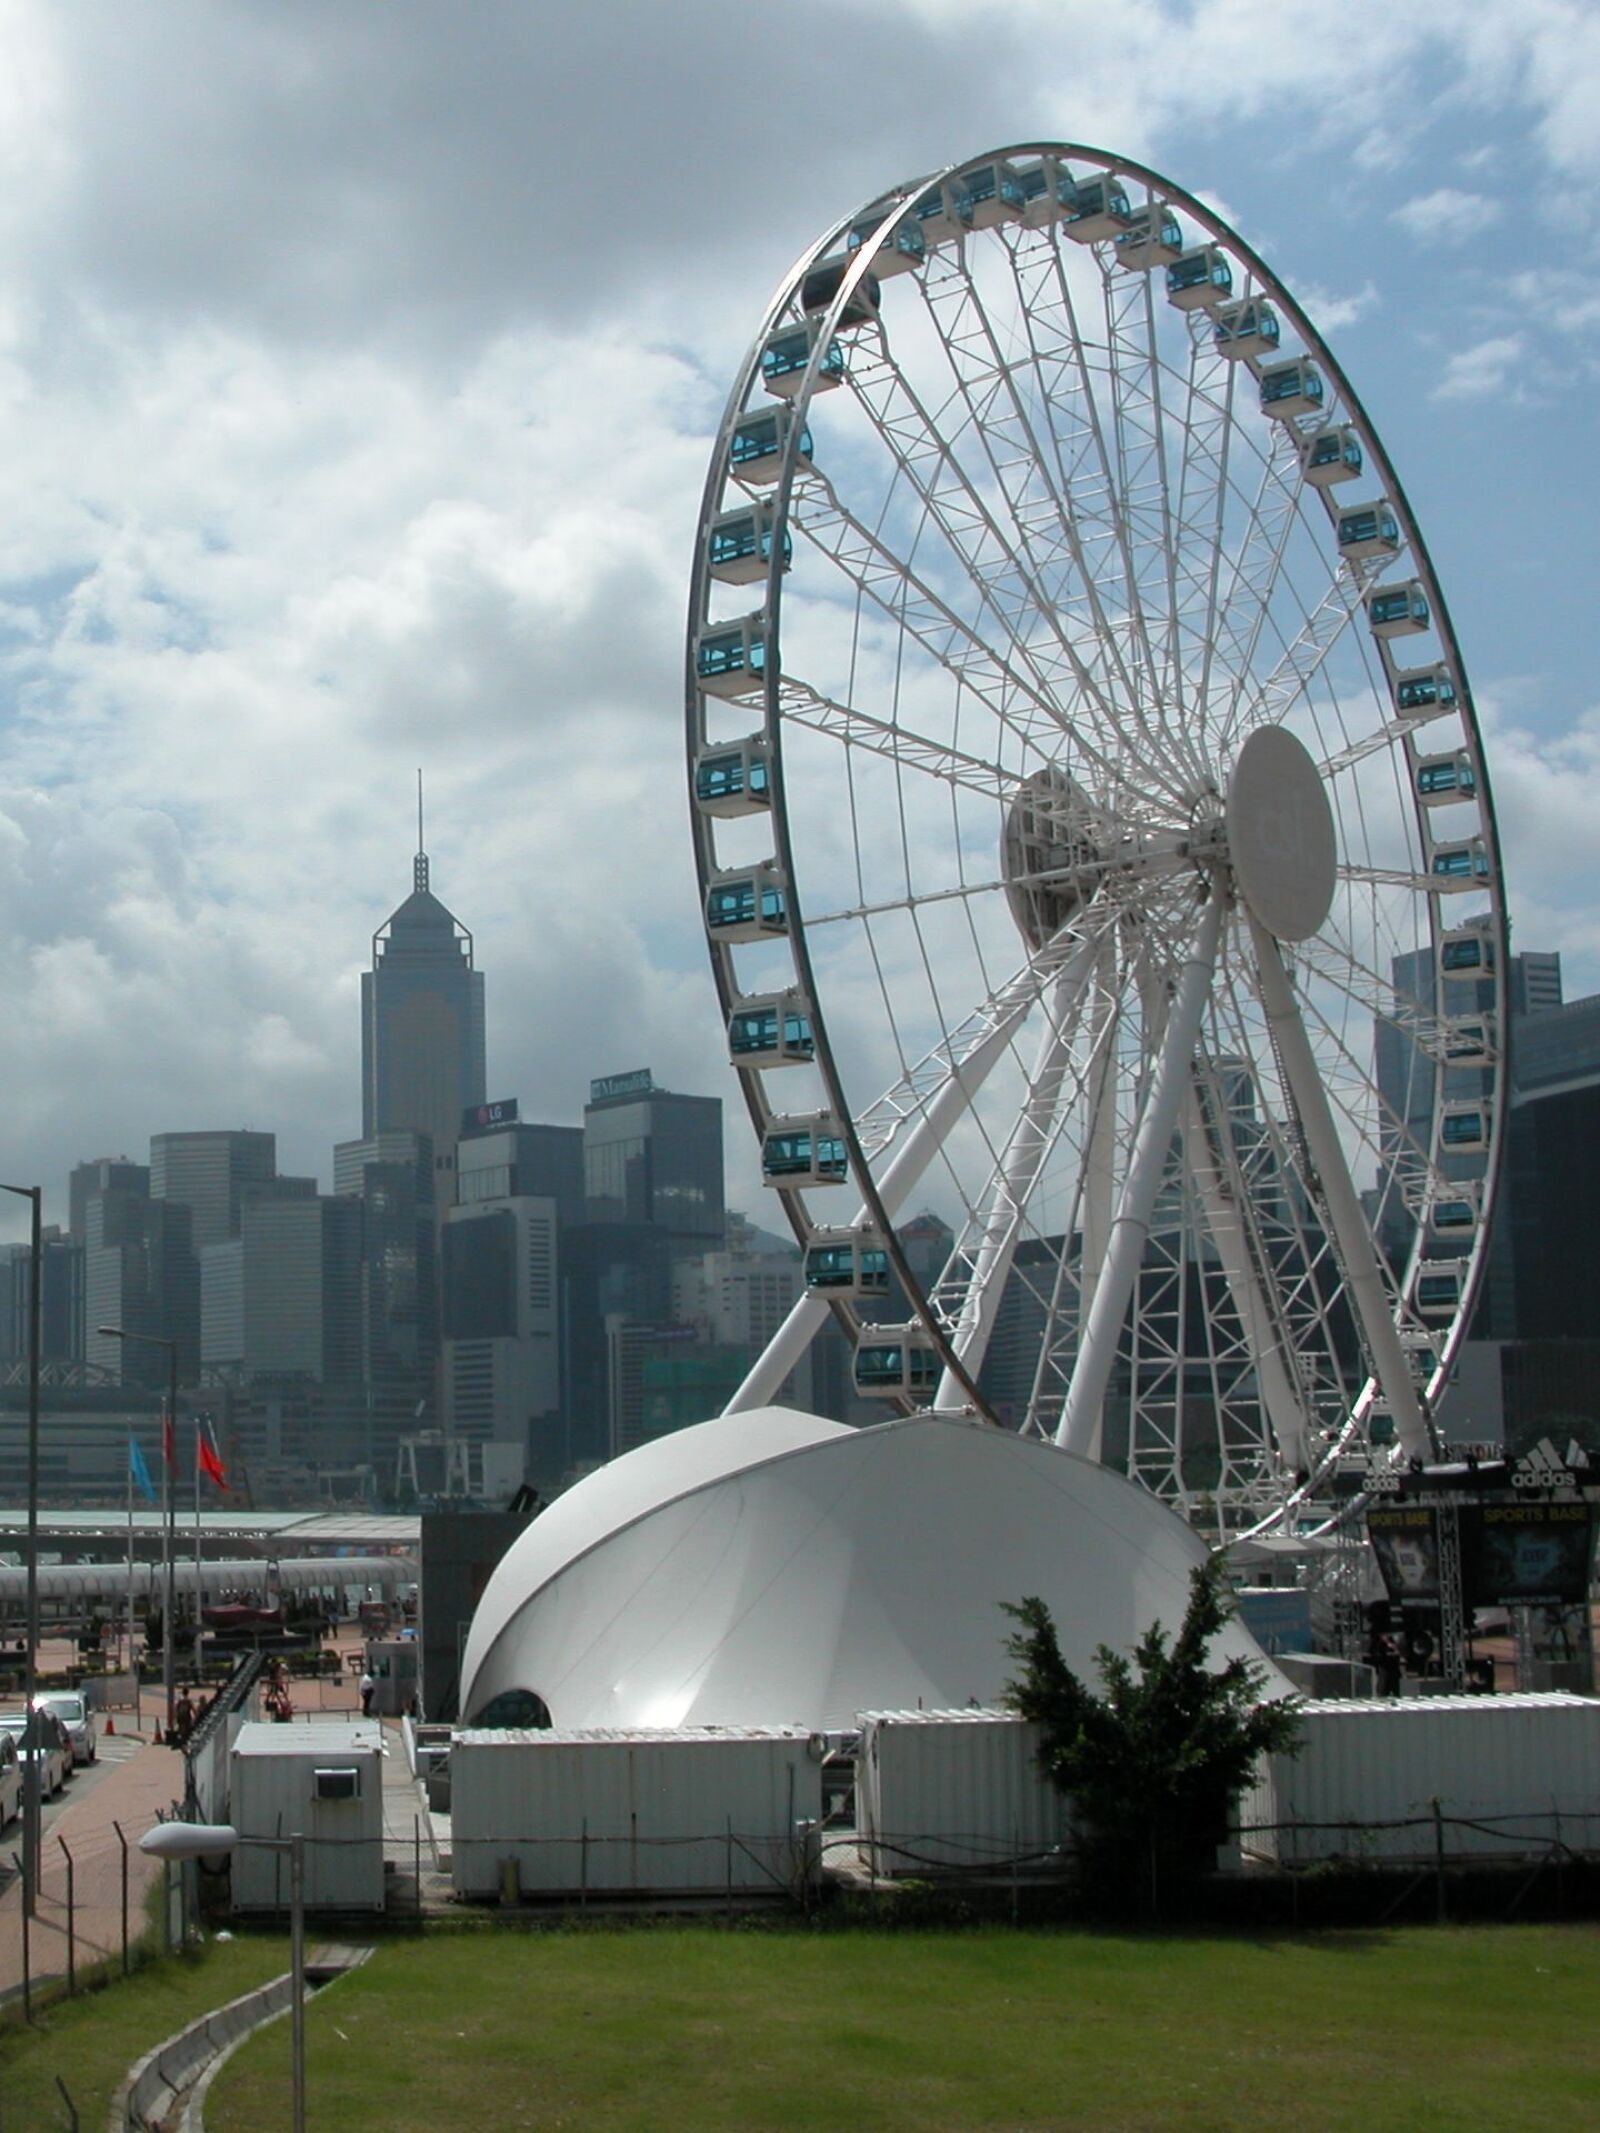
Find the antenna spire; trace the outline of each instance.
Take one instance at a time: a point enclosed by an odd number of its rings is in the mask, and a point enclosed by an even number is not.
[[[427,893],[429,886],[429,864],[425,849],[424,822],[423,771],[420,766],[417,771],[417,814],[418,832],[417,851],[414,861],[414,891]]]

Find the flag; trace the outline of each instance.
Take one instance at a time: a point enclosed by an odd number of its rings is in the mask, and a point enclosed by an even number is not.
[[[196,1443],[197,1465],[218,1489],[226,1486],[223,1464],[211,1438],[208,1418],[198,1417],[196,1423]]]
[[[156,1492],[144,1457],[136,1439],[129,1435],[129,1462],[132,1479],[150,1503],[156,1502]]]
[[[163,1409],[163,1453],[166,1470],[169,1476],[175,1471],[176,1459],[175,1417],[169,1406]]]

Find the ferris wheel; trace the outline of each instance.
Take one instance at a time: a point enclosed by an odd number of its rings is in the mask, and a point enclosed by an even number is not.
[[[908,1409],[962,1409],[1111,1463],[1228,1535],[1314,1495],[1334,1458],[1383,1446],[1422,1456],[1483,1269],[1501,1133],[1506,939],[1500,863],[1483,753],[1455,637],[1413,514],[1357,395],[1295,299],[1216,213],[1140,165],[1086,148],[1032,143],[896,186],[827,232],[782,282],[739,372],[716,441],[696,540],[686,672],[691,813],[711,961],[763,1168],[804,1252],[804,1295],[732,1404],[770,1401],[830,1311],[850,1340],[856,1390]]]

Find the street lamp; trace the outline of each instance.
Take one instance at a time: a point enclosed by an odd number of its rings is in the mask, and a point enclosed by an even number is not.
[[[174,1659],[176,1629],[175,1618],[175,1595],[176,1575],[174,1537],[177,1400],[177,1342],[169,1338],[112,1326],[100,1326],[95,1330],[102,1337],[154,1346],[167,1350],[169,1370],[168,1392],[163,1435],[165,1592],[163,1622],[163,1682],[165,1706],[165,1732],[169,1741],[174,1733],[176,1717]]]
[[[37,1654],[40,1634],[38,1579],[39,1444],[39,1402],[42,1270],[42,1187],[3,1184],[0,1190],[31,1201],[27,1486],[25,1706],[36,1728],[39,1721],[32,1718],[37,1686]],[[35,1917],[41,1847],[40,1753],[36,1750],[26,1758],[24,1770],[24,1921]]]
[[[304,1839],[300,1832],[281,1838],[242,1835],[234,1826],[164,1822],[147,1831],[139,1840],[141,1851],[167,1862],[230,1855],[239,1845],[250,1845],[287,1855],[290,1865],[292,2065],[293,2099],[292,2133],[305,2133],[305,2042],[304,2019],[305,1983],[304,1924]]]

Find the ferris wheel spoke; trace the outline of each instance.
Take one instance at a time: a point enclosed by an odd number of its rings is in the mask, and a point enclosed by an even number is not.
[[[853,587],[938,666],[987,708],[1000,731],[1016,740],[1024,757],[1052,758],[1060,743],[1060,720],[1043,706],[1040,678],[997,649],[921,577],[909,562],[852,514],[820,475],[796,486],[793,509],[795,527],[830,560]]]
[[[878,717],[855,706],[824,697],[793,677],[784,675],[779,698],[789,727],[822,735],[847,750],[859,748],[894,764],[898,770],[915,772],[974,793],[991,802],[1008,802],[1019,784],[1018,775],[992,760],[982,758],[904,723]]]
[[[1200,779],[1200,766],[1184,737],[1170,733],[1160,742],[1143,716],[1145,695],[1125,663],[1121,639],[1108,613],[1081,534],[1093,508],[1075,490],[1062,450],[1065,412],[1050,381],[1035,327],[1042,308],[1019,301],[1017,309],[1026,323],[1029,373],[1044,421],[1017,387],[1021,359],[1006,356],[965,252],[955,255],[946,275],[924,277],[924,297],[941,326],[941,342],[997,489],[1005,495],[1033,597],[1050,632],[1065,646],[1067,635],[1062,618],[1083,606],[1094,657],[1078,654],[1090,674],[1101,660],[1107,668],[1101,703],[1118,706],[1145,743],[1140,760],[1148,765],[1187,760],[1192,780]],[[1066,298],[1066,336],[1083,360],[1058,251],[1045,247]],[[1008,244],[1013,294],[1022,297],[1021,254],[1016,243]],[[980,392],[992,402],[988,412],[979,408]],[[1102,451],[1098,472],[1107,472]]]
[[[1036,711],[1053,726],[1052,751],[1059,753],[1064,733],[1075,751],[1099,768],[1113,793],[1127,780],[1127,766],[1107,753],[1093,735],[1117,730],[1117,707],[1105,697],[1081,651],[1045,611],[1040,590],[986,499],[978,492],[964,462],[898,370],[868,358],[851,366],[850,383],[911,492],[915,494],[1009,649],[1002,665],[1026,675]],[[1187,804],[1185,790],[1162,763],[1141,763],[1140,772],[1176,802]],[[1041,664],[1040,649],[1026,634],[1027,620],[1042,618],[1050,623],[1050,665]],[[1058,692],[1063,679],[1094,712],[1093,729],[1081,715],[1069,716]]]

